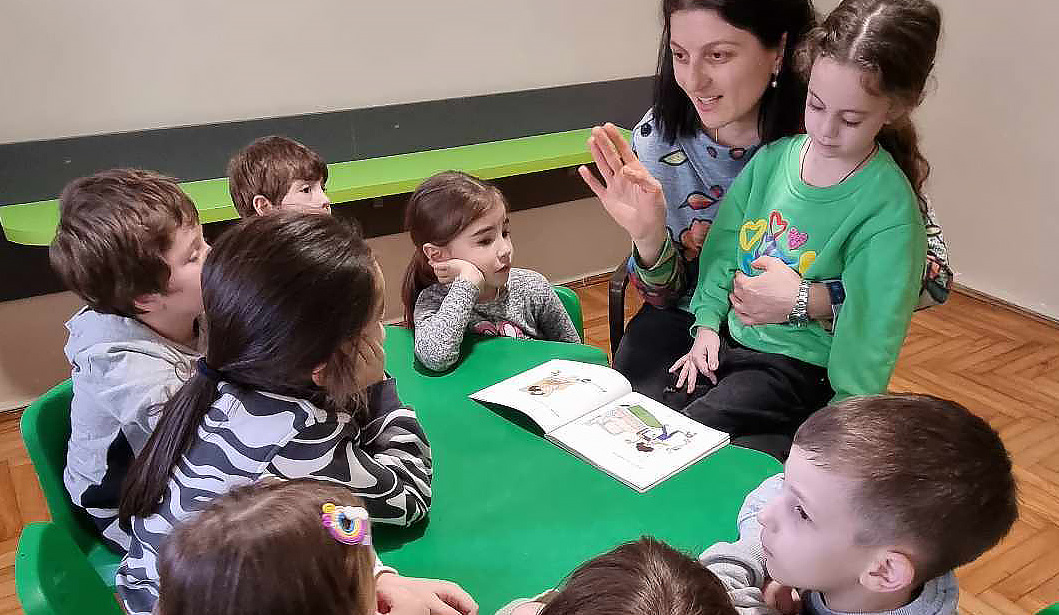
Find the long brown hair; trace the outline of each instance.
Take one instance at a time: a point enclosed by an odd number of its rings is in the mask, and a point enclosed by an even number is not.
[[[603,613],[618,615],[737,615],[725,589],[715,575],[694,559],[653,538],[643,537],[638,540],[624,544],[583,564],[572,572],[558,592],[541,611],[539,615],[597,615]]]
[[[941,30],[941,14],[937,6],[928,0],[844,0],[822,23],[807,36],[799,53],[799,68],[807,78],[814,61],[822,56],[857,66],[872,76],[865,83],[866,90],[890,97],[893,101],[906,107],[909,112],[920,104],[933,67]],[[921,209],[927,205],[922,189],[930,171],[930,165],[920,150],[917,132],[909,114],[905,114],[882,128],[877,138],[881,146],[889,152],[908,179],[919,200]]]
[[[160,593],[156,611],[161,615],[283,615],[301,613],[320,615],[371,615],[375,610],[373,571],[374,555],[370,545],[346,545],[333,538],[321,523],[321,506],[329,502],[339,506],[363,506],[359,499],[342,485],[309,479],[283,481],[272,480],[235,489],[212,502],[209,507],[192,519],[176,528],[159,553]]]
[[[305,213],[279,212],[271,215],[250,217],[225,232],[215,243],[204,264],[202,274],[207,349],[204,362],[209,370],[198,370],[163,407],[157,426],[126,476],[118,513],[124,524],[133,516],[148,516],[156,511],[173,467],[190,446],[203,419],[217,395],[219,379],[248,388],[319,400],[341,409],[349,409],[357,399],[354,370],[358,339],[380,307],[376,262],[357,227],[336,217]],[[312,382],[312,371],[324,364],[322,389]]]
[[[714,11],[729,24],[753,34],[766,49],[777,49],[786,33],[786,44],[776,88],[766,87],[760,98],[758,128],[762,144],[801,132],[803,128],[803,107],[806,94],[805,82],[795,69],[793,56],[803,37],[816,23],[816,14],[811,0],[662,0],[662,29],[654,91],[653,113],[666,141],[673,144],[678,136],[695,135],[701,128],[701,122],[692,102],[676,81],[670,44],[672,13],[684,10],[703,10]]]
[[[414,312],[416,301],[422,290],[438,282],[433,270],[422,249],[424,244],[431,243],[440,246],[447,245],[462,231],[499,203],[507,209],[507,203],[500,191],[490,183],[459,171],[447,171],[432,176],[419,185],[411,196],[405,211],[405,228],[410,234],[415,250],[404,277],[402,292],[406,326],[414,329]]]

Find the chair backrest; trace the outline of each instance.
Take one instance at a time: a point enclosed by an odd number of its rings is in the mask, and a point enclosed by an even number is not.
[[[63,479],[70,429],[70,405],[73,395],[72,384],[69,379],[52,388],[39,398],[24,411],[21,421],[21,430],[23,441],[33,465],[54,524],[67,533],[83,552],[99,542],[98,533],[85,514],[74,506],[65,488]]]
[[[33,523],[24,527],[18,545],[15,566],[16,589],[19,600],[26,615],[80,615],[86,613],[97,615],[121,615],[123,611],[111,591],[103,582],[72,538],[60,527],[52,523]]]
[[[565,309],[568,313],[583,343],[585,343],[583,319],[581,304],[579,297],[574,290],[563,286],[553,286],[554,289]]]

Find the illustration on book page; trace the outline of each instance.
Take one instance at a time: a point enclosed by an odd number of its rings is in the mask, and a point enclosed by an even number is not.
[[[535,396],[540,396],[547,397],[558,391],[561,391],[573,386],[581,384],[595,387],[599,392],[606,393],[606,389],[588,377],[579,377],[575,375],[567,374],[559,369],[554,369],[547,375],[539,380],[521,388],[519,390]]]
[[[613,437],[621,437],[630,447],[643,454],[650,454],[658,452],[667,453],[678,451],[694,438],[695,433],[687,430],[672,430],[660,421],[655,415],[639,404],[619,404],[587,420],[585,425],[595,425]]]

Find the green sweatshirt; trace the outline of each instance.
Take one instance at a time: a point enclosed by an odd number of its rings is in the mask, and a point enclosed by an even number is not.
[[[717,330],[725,317],[733,338],[744,346],[764,352],[779,353],[827,368],[836,401],[848,396],[885,393],[920,290],[926,247],[925,230],[914,192],[890,154],[881,148],[857,173],[834,187],[822,188],[810,187],[800,178],[800,153],[808,137],[801,135],[776,141],[759,151],[729,188],[700,255],[698,286],[690,305],[696,326]],[[730,310],[729,295],[735,270],[755,276],[751,263],[761,255],[780,258],[809,281],[841,278],[847,296],[832,334],[814,320],[804,327],[785,324],[743,325]]]

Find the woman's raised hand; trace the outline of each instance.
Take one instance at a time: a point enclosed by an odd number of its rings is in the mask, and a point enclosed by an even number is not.
[[[599,199],[610,216],[627,231],[635,244],[642,260],[652,263],[657,259],[665,237],[665,200],[661,185],[647,170],[632,150],[629,144],[613,124],[608,123],[601,127],[594,127],[588,141],[588,146],[602,180],[602,184],[584,164],[578,170],[584,181]]]

